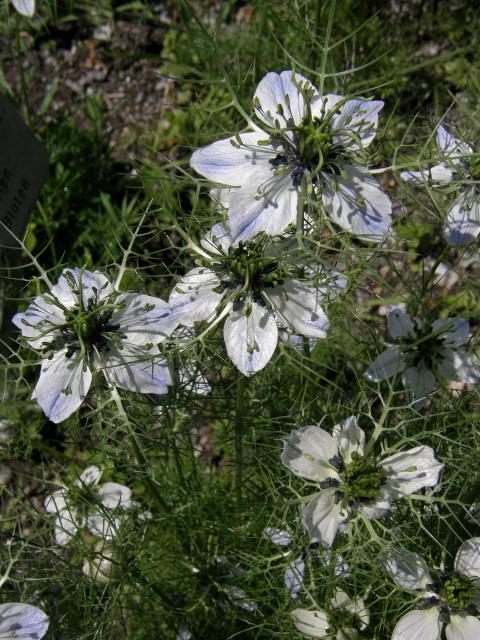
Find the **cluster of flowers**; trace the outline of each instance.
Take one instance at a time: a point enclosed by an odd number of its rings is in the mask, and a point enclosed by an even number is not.
[[[109,386],[142,393],[165,394],[175,378],[164,346],[174,340],[181,350],[222,324],[227,356],[242,374],[250,376],[262,370],[273,357],[279,339],[294,343],[326,338],[329,326],[326,306],[348,283],[340,271],[310,263],[304,245],[320,226],[335,235],[351,234],[361,241],[380,244],[389,236],[392,206],[367,166],[367,149],[375,138],[382,102],[320,94],[307,78],[291,71],[267,74],[256,89],[253,104],[258,123],[249,120],[249,130],[208,145],[193,154],[191,164],[196,171],[216,185],[211,194],[222,220],[214,225],[200,242],[190,244],[197,265],[178,281],[167,301],[147,295],[121,292],[103,274],[82,269],[65,269],[57,283],[13,319],[30,346],[41,353],[41,373],[33,395],[52,422],[63,421],[80,407],[89,392],[95,372],[100,371]],[[387,514],[393,501],[438,483],[443,464],[437,461],[431,448],[423,445],[386,456],[374,452],[375,441],[365,444],[365,434],[352,416],[329,433],[318,427],[303,427],[286,440],[281,461],[295,474],[317,484],[320,490],[303,511],[302,522],[312,537],[330,548],[339,528],[360,518],[367,521]],[[417,407],[440,381],[478,382],[480,367],[466,347],[470,339],[468,322],[455,318],[432,320],[414,318],[397,306],[388,315],[389,332],[398,345],[387,348],[364,372],[367,379],[374,382],[399,376]],[[461,546],[453,579],[436,583],[425,570],[412,589],[429,588],[423,608],[400,619],[392,639],[420,637],[412,625],[413,615],[426,629],[433,619],[438,626],[448,619],[448,640],[473,638],[468,629],[480,629],[480,620],[466,613],[475,602],[462,576],[479,577],[468,565],[476,548],[474,539]],[[453,137],[442,125],[437,132],[442,161],[428,171],[404,173],[404,179],[462,186],[445,224],[446,238],[455,245],[475,237],[480,227],[476,182],[478,159],[467,144]],[[331,611],[343,608],[357,621],[357,629],[365,628],[369,615],[364,601],[337,590],[329,612],[297,609],[293,614],[298,630],[313,637],[331,637]],[[61,491],[51,496],[48,509],[57,512],[57,542],[63,544],[80,525],[109,536],[113,522],[103,514],[81,515]],[[97,488],[102,507],[125,509],[131,497],[127,488],[108,483]],[[395,580],[403,589],[410,576],[402,563],[389,560]],[[90,469],[80,485],[97,486],[100,475]],[[356,638],[353,628],[337,628],[337,638]],[[192,380],[192,388],[208,392],[208,382]],[[200,322],[208,326],[200,335],[194,334]],[[193,377],[185,370],[176,376],[184,380]]]

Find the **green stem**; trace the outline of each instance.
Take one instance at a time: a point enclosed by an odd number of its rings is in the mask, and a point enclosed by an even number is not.
[[[26,120],[30,128],[32,128],[32,120],[27,95],[28,97],[28,88],[25,76],[25,74],[22,62],[21,49],[20,32],[19,17],[16,15],[15,35],[17,66],[20,79],[22,97]]]
[[[246,396],[246,388],[247,378],[242,375],[237,380],[236,406],[235,411],[235,490],[237,509],[241,510],[242,494],[243,464],[243,446],[244,426],[247,415],[247,408],[245,400]]]

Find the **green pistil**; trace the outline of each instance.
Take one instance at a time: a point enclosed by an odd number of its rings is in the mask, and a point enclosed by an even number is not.
[[[313,174],[318,173],[326,163],[332,154],[331,151],[333,140],[332,132],[329,123],[324,120],[314,119],[314,120],[303,123],[295,129],[295,137],[297,142],[299,158],[304,167],[308,167]]]
[[[443,586],[442,598],[452,610],[464,610],[471,606],[479,596],[479,591],[472,580],[466,576],[462,575],[457,575],[446,581]]]
[[[262,248],[256,243],[240,243],[240,246],[230,251],[228,256],[227,273],[228,278],[232,284],[243,287],[247,285],[248,289],[255,293],[259,293],[264,289],[279,286],[292,275],[287,270],[279,265],[278,259],[273,257],[265,256]]]
[[[383,471],[381,467],[365,458],[354,452],[352,455],[352,460],[342,475],[343,484],[341,489],[346,499],[354,502],[370,500],[377,496],[382,484],[383,475]]]

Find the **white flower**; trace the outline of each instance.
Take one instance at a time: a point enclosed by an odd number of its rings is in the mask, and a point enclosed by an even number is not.
[[[324,638],[340,640],[356,640],[358,636],[358,631],[362,631],[368,626],[370,618],[369,610],[362,598],[350,598],[344,591],[337,589],[331,601],[331,605],[328,611],[316,610],[295,609],[292,614],[296,628],[306,636],[314,638]]]
[[[403,384],[416,402],[427,396],[434,389],[437,377],[467,383],[477,383],[480,379],[480,367],[476,358],[466,353],[465,346],[469,339],[469,324],[467,320],[450,318],[436,320],[430,323],[419,319],[415,319],[399,308],[391,308],[387,319],[389,332],[392,337],[399,341],[399,345],[390,347],[381,353],[365,372],[366,379],[376,382],[402,374]]]
[[[65,269],[57,284],[52,287],[49,293],[36,297],[26,311],[15,315],[13,321],[32,348],[40,351],[46,356],[41,364],[41,373],[33,395],[49,419],[56,423],[63,421],[80,407],[90,388],[94,369],[100,369],[111,384],[124,389],[145,393],[165,394],[171,381],[169,371],[159,354],[157,344],[169,336],[176,327],[166,303],[161,299],[145,295],[120,293],[116,292],[106,277],[97,271],[91,272],[84,269]]]
[[[237,188],[220,192],[222,204],[228,207],[229,223],[235,243],[252,238],[262,231],[270,235],[277,235],[296,222],[298,205],[304,185],[313,191],[319,204],[337,225],[369,241],[380,242],[388,231],[391,221],[391,202],[368,171],[358,163],[365,149],[374,139],[378,122],[378,114],[384,102],[359,99],[350,100],[335,94],[321,96],[313,85],[303,76],[288,70],[281,73],[268,73],[260,82],[254,96],[254,112],[262,124],[262,129],[253,124],[254,130],[215,142],[195,152],[190,165],[199,173],[215,183]]]
[[[241,243],[236,248],[228,230],[221,224],[216,224],[202,242],[202,247],[193,246],[207,266],[197,267],[188,272],[180,281],[171,293],[169,301],[173,316],[180,324],[191,327],[195,322],[206,321],[214,325],[226,317],[223,334],[228,355],[236,367],[245,375],[250,376],[264,368],[274,354],[278,340],[279,328],[310,338],[326,338],[329,322],[321,305],[328,295],[328,277],[324,276],[321,283],[311,284],[315,276],[305,282],[300,273],[302,267],[297,261],[293,266],[288,264],[280,251],[272,255],[265,253],[263,241]],[[336,274],[331,278],[337,282],[345,282]]]
[[[302,523],[306,530],[328,548],[332,545],[340,525],[357,513],[362,514],[369,519],[379,518],[390,510],[392,501],[413,493],[424,487],[431,487],[437,484],[443,465],[436,460],[432,449],[424,445],[383,458],[372,456],[365,457],[365,432],[358,426],[356,417],[351,417],[334,427],[332,435],[317,426],[308,426],[293,431],[285,442],[282,457],[282,463],[296,475],[318,484],[320,491],[307,505],[303,512]]]
[[[32,605],[21,603],[8,603],[0,605],[0,640],[12,640],[17,638],[20,640],[39,640],[46,634],[49,624],[49,618],[42,610]]]
[[[26,17],[33,17],[35,10],[35,0],[11,0],[13,6],[17,12]]]
[[[402,179],[419,183],[436,183],[440,185],[451,185],[457,194],[453,204],[447,214],[444,232],[447,240],[450,244],[456,246],[466,244],[475,240],[480,232],[480,199],[478,186],[480,175],[480,154],[475,152],[469,144],[461,138],[457,138],[440,124],[437,129],[436,139],[441,158],[440,163],[427,170],[401,172]]]
[[[110,582],[114,572],[114,551],[112,542],[102,540],[98,540],[95,544],[93,549],[89,553],[83,564],[82,570],[84,574],[99,583],[104,584]]]
[[[47,498],[44,505],[46,512],[56,515],[55,532],[55,541],[62,546],[66,546],[79,530],[85,529],[94,535],[106,539],[113,539],[121,523],[121,517],[122,511],[132,507],[131,491],[128,487],[114,482],[99,484],[102,472],[97,466],[93,465],[86,468],[74,484],[77,489],[70,490],[63,488],[56,491]],[[89,501],[93,503],[93,507],[89,508]]]
[[[480,634],[480,538],[471,538],[461,545],[455,557],[453,574],[446,575],[442,572],[436,573],[430,572],[424,559],[419,555],[400,548],[391,548],[383,555],[383,561],[388,572],[393,580],[400,588],[416,593],[420,600],[418,609],[412,610],[398,620],[392,635],[392,640],[438,640],[444,628],[446,640],[478,640]]]

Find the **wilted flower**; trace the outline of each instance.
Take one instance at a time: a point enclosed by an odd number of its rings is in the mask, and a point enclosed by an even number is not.
[[[426,170],[400,172],[403,180],[419,183],[436,183],[440,186],[449,185],[447,190],[456,192],[456,198],[447,215],[444,232],[448,242],[454,246],[463,245],[473,241],[477,238],[480,232],[480,193],[479,189],[480,171],[480,153],[475,152],[465,140],[450,133],[443,125],[437,127],[436,139],[440,155],[440,163]]]
[[[402,548],[390,548],[383,556],[384,564],[393,581],[401,588],[407,591],[416,592],[419,599],[418,608],[401,617],[393,630],[392,640],[423,640],[440,638],[444,628],[447,640],[478,640],[480,634],[480,537],[466,540],[460,547],[455,557],[453,574],[447,575],[443,572],[431,572],[422,556]]]
[[[49,624],[49,618],[42,610],[32,605],[21,603],[7,603],[0,605],[0,638],[3,640],[12,640],[16,638],[24,640],[39,640],[46,634]]]
[[[33,17],[35,10],[35,0],[10,0],[13,6],[17,12],[26,17]]]
[[[267,253],[264,241],[240,243],[236,248],[228,230],[221,224],[216,224],[202,241],[202,247],[193,246],[205,266],[194,268],[183,277],[171,293],[169,301],[175,320],[186,326],[191,326],[198,321],[207,321],[213,326],[226,317],[223,334],[228,355],[237,368],[248,377],[264,368],[274,354],[278,340],[279,328],[311,338],[326,338],[329,321],[322,306],[330,289],[334,289],[344,285],[345,281],[333,273],[330,279],[325,275],[305,277],[305,269],[297,262],[289,265],[279,250]]]
[[[91,272],[84,269],[65,269],[57,284],[52,287],[49,293],[37,296],[25,312],[16,314],[13,320],[31,347],[41,352],[44,358],[41,364],[40,377],[33,394],[46,415],[55,423],[61,422],[79,408],[91,386],[93,371],[100,369],[111,384],[124,389],[145,393],[161,394],[166,393],[171,382],[170,375],[164,360],[160,358],[157,344],[169,336],[176,327],[167,304],[161,299],[145,295],[116,292],[106,277],[97,271]]]
[[[75,483],[73,489],[62,488],[56,491],[47,498],[44,505],[46,512],[56,516],[55,537],[57,544],[64,546],[81,530],[106,539],[110,539],[114,537],[121,521],[122,511],[129,508],[132,504],[131,491],[128,487],[114,482],[99,483],[102,472],[97,466],[93,465],[86,468]]]
[[[358,512],[368,519],[379,518],[390,510],[392,502],[425,487],[431,487],[437,484],[443,465],[436,460],[432,449],[424,445],[386,457],[365,454],[365,432],[358,426],[356,417],[351,417],[334,427],[332,435],[317,426],[308,426],[293,431],[285,442],[282,457],[283,464],[298,476],[317,483],[320,491],[307,505],[303,512],[302,523],[309,533],[326,547],[332,545],[340,525]]]
[[[417,402],[426,396],[435,388],[436,378],[458,381],[464,383],[476,383],[480,378],[480,367],[476,358],[467,354],[464,347],[469,339],[469,324],[467,320],[450,318],[436,320],[432,322],[417,318],[415,319],[399,308],[394,308],[389,311],[387,322],[389,331],[392,338],[399,341],[399,345],[390,347],[381,353],[365,372],[366,379],[376,382],[402,374],[403,385]]]
[[[363,630],[368,626],[370,618],[369,611],[363,598],[350,598],[344,591],[337,589],[328,610],[317,610],[295,609],[292,614],[296,628],[306,636],[314,638],[322,638],[334,640],[355,640],[359,637],[357,632]]]
[[[277,235],[296,222],[298,205],[302,207],[306,191],[314,194],[319,205],[337,225],[367,240],[378,242],[383,239],[391,224],[391,203],[369,172],[359,164],[366,148],[375,137],[379,112],[384,102],[348,98],[332,94],[321,96],[313,85],[303,75],[287,70],[279,74],[270,72],[260,81],[254,96],[254,112],[262,124],[261,128],[252,124],[254,131],[240,134],[213,143],[195,152],[190,163],[197,172],[216,183],[238,188],[222,193],[221,201],[228,209],[229,222],[235,244],[243,240],[249,240],[262,231],[270,235]]]

